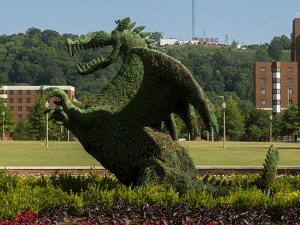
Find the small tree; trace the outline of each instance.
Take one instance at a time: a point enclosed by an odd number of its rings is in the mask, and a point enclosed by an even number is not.
[[[29,130],[30,132],[29,125],[28,121],[22,118],[22,119],[19,120],[17,125],[14,131],[13,139],[16,140],[30,140],[30,135]]]
[[[253,107],[249,108],[244,112],[245,114],[246,134],[250,135],[250,136],[253,140],[258,141],[261,139],[266,139],[269,137],[270,127],[270,115],[264,110]]]
[[[297,105],[293,104],[294,105],[289,106],[284,112],[282,116],[281,130],[281,134],[284,136],[285,135],[292,135],[295,130],[298,131],[300,124],[299,113]]]
[[[46,117],[44,113],[46,109],[45,105],[46,101],[46,100],[45,96],[41,93],[40,93],[35,100],[34,104],[31,109],[29,123],[29,130],[34,140],[42,140],[46,135]]]
[[[240,136],[244,134],[245,129],[244,118],[240,110],[236,101],[231,96],[227,99],[226,104],[226,109],[225,113],[226,115],[225,119],[226,125],[225,129],[227,134],[232,137],[233,136]]]
[[[0,105],[1,121],[0,121],[1,123],[0,128],[1,126],[1,131],[3,131],[3,123],[4,125],[4,131],[7,132],[11,132],[14,126],[13,117],[13,113],[12,111],[7,104],[3,99],[0,99]]]
[[[281,61],[280,60],[283,54],[283,48],[279,41],[274,41],[273,43],[272,41],[267,51],[270,56],[271,57],[277,61]]]
[[[161,39],[162,37],[163,39],[163,37],[162,33],[158,32],[152,32],[149,36],[149,38],[157,41]]]

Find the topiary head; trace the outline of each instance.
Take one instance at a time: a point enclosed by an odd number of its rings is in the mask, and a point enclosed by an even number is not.
[[[113,50],[109,56],[105,58],[101,57],[94,59],[87,63],[82,65],[76,62],[77,72],[81,75],[86,75],[94,72],[100,69],[108,66],[114,62],[121,54],[125,57],[130,49],[134,47],[142,47],[147,48],[147,45],[152,43],[155,41],[150,39],[145,39],[151,32],[141,32],[146,26],[139,26],[132,30],[136,23],[132,23],[130,18],[128,17],[116,22],[117,26],[110,34],[105,31],[101,31],[97,32],[92,35],[87,35],[81,38],[69,39],[69,37],[66,41],[68,50],[70,55],[74,57],[74,51],[77,50],[82,49],[101,48],[105,46],[112,46]]]

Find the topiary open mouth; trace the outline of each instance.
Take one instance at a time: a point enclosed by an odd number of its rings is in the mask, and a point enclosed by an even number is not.
[[[81,38],[71,39],[67,38],[66,42],[69,54],[74,57],[74,52],[77,50],[84,50],[97,48],[101,48],[105,46],[109,46],[114,44],[114,43],[111,38],[110,34],[104,31],[99,31],[101,32],[98,32],[92,36],[85,36]],[[108,66],[118,57],[119,49],[114,49],[112,53],[106,58],[100,57],[94,59],[84,64],[76,63],[77,70],[78,74],[82,75],[86,75],[94,72],[100,69],[104,68]]]

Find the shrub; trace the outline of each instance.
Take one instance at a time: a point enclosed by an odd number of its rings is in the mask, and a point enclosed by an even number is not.
[[[172,188],[166,189],[162,186],[127,187],[119,184],[113,176],[106,176],[95,174],[87,174],[83,176],[76,176],[68,174],[61,176],[56,175],[46,176],[27,176],[9,175],[2,171],[0,175],[0,219],[9,220],[18,216],[20,211],[25,210],[29,212],[41,212],[48,207],[68,205],[68,215],[80,216],[85,215],[87,208],[96,205],[93,210],[97,207],[110,216],[117,222],[127,222],[130,217],[116,212],[120,209],[136,214],[143,215],[151,223],[163,222],[168,224],[172,221],[178,223],[183,222],[204,223],[208,224],[213,221],[228,220],[226,212],[235,212],[241,215],[236,216],[236,220],[242,221],[250,212],[260,218],[268,219],[267,214],[273,220],[283,221],[297,220],[300,197],[300,175],[294,176],[288,175],[278,176],[269,192],[265,192],[250,184],[257,179],[258,175],[249,174],[249,175],[215,176],[214,182],[219,185],[232,183],[234,188],[227,189],[228,193],[218,197],[213,190],[218,190],[219,187],[211,186],[207,189],[205,185],[181,195]],[[163,214],[153,215],[158,208],[163,209]],[[288,218],[287,210],[291,210],[291,215],[297,215],[292,218]],[[72,181],[75,181],[76,193],[72,187]],[[102,217],[96,218],[92,221],[100,221]],[[80,183],[84,186],[80,189]],[[188,221],[193,219],[198,221]]]

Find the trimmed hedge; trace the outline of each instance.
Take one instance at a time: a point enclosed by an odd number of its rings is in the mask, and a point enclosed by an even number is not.
[[[253,208],[264,208],[273,220],[280,220],[283,210],[294,208],[299,206],[300,200],[300,175],[295,176],[285,175],[276,177],[274,185],[266,192],[262,191],[255,186],[251,186],[252,182],[257,179],[257,174],[242,175],[234,174],[231,176],[210,176],[217,183],[222,183],[226,185],[232,184],[232,186],[226,194],[215,196],[204,186],[181,195],[172,188],[165,189],[163,186],[143,187],[128,187],[120,184],[114,176],[100,175],[93,172],[85,175],[59,174],[45,175],[29,175],[23,176],[6,174],[6,171],[0,171],[0,218],[8,220],[17,216],[20,211],[25,210],[33,212],[39,212],[48,207],[60,204],[66,204],[69,208],[68,215],[81,216],[84,211],[88,206],[102,202],[106,210],[109,210],[113,205],[116,199],[129,203],[132,208],[137,212],[142,212],[142,206],[145,204],[161,204],[168,212],[172,212],[173,207],[179,203],[186,203],[189,209],[195,209],[201,207],[207,207],[215,211],[224,206],[230,206],[240,211],[246,211]],[[198,179],[203,180],[203,176]]]

